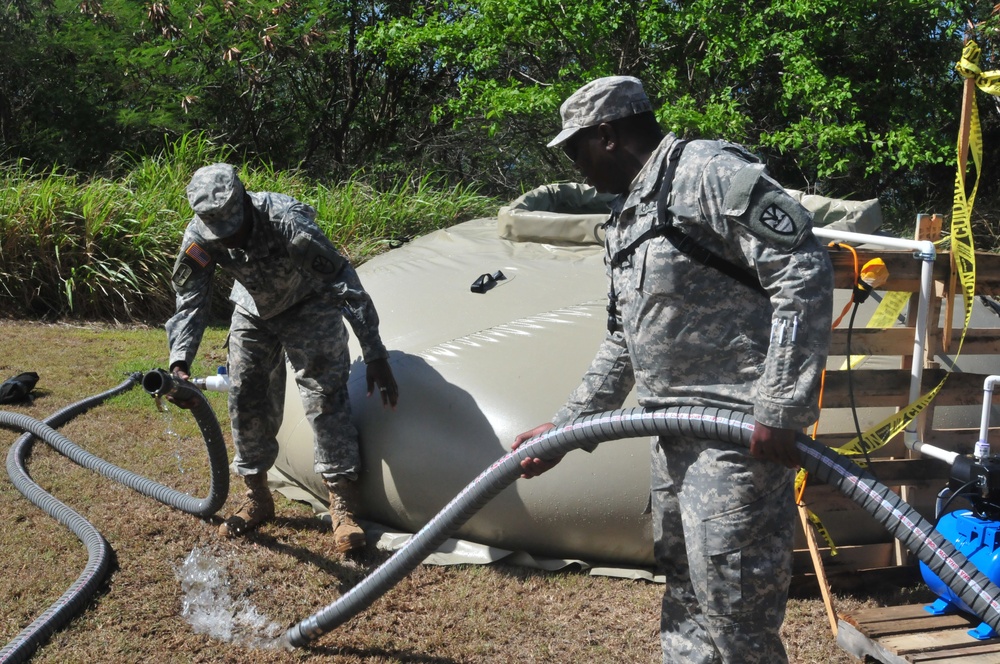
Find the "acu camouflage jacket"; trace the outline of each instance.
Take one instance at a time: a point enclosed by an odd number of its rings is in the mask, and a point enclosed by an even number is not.
[[[254,223],[247,249],[230,249],[199,235],[192,224],[188,224],[175,264],[172,281],[176,296],[176,312],[166,325],[170,348],[170,365],[177,361],[193,362],[206,325],[211,299],[213,275],[217,266],[236,278],[229,299],[238,307],[265,320],[279,315],[306,298],[320,296],[331,298],[331,308],[340,308],[350,323],[359,341],[366,362],[388,357],[380,338],[376,308],[353,267],[337,250],[315,222],[316,210],[286,195],[266,192],[248,192],[254,208]]]
[[[672,133],[665,138],[632,183],[630,190],[615,200],[607,227],[608,275],[621,318],[620,329],[607,334],[583,380],[553,420],[557,426],[586,414],[619,408],[634,385],[641,406],[703,405],[751,412],[757,421],[772,427],[799,429],[812,424],[818,415],[818,387],[829,346],[832,317],[832,269],[827,249],[811,234],[811,215],[765,174],[757,160],[737,145],[716,141],[696,140],[684,145],[671,186],[667,165],[681,144]],[[614,269],[609,259],[659,222],[674,224],[700,245],[756,276],[766,292],[765,296],[717,270],[690,259],[661,234],[640,244],[625,263]]]

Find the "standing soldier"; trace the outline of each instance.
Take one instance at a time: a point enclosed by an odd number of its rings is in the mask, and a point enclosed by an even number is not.
[[[793,436],[818,416],[818,387],[829,344],[832,308],[832,270],[827,250],[811,235],[811,216],[781,188],[743,147],[721,141],[683,140],[661,132],[639,79],[616,76],[594,80],[570,96],[561,106],[562,130],[548,146],[561,146],[578,171],[600,192],[617,194],[606,227],[607,266],[610,285],[609,330],[582,382],[553,420],[515,438],[514,448],[547,430],[587,414],[619,408],[634,385],[644,408],[695,404],[752,413],[756,421],[748,453],[731,443],[682,437],[658,438],[652,444],[652,498],[655,558],[668,578],[660,615],[663,662],[693,664],[772,664],[788,661],[780,636],[790,582],[794,523],[793,470],[800,463]],[[523,477],[534,477],[556,463],[529,457],[522,461]]]
[[[347,385],[350,363],[344,316],[350,322],[363,351],[369,397],[377,384],[383,406],[396,407],[398,391],[379,332],[377,311],[354,270],[315,223],[316,210],[284,194],[245,191],[234,166],[215,163],[197,170],[187,188],[187,198],[196,216],[188,223],[173,272],[176,312],[166,325],[170,350],[170,372],[186,381],[206,325],[210,307],[213,277],[216,266],[236,279],[229,298],[234,304],[230,327],[228,357],[230,384],[228,399],[236,456],[233,464],[247,486],[246,501],[219,528],[223,537],[239,536],[274,517],[274,504],[267,482],[267,472],[278,456],[277,432],[283,415],[286,359],[291,368],[315,437],[314,468],[328,488],[335,547],[341,553],[364,545],[366,536],[353,517],[358,505],[357,479],[361,469],[357,432],[352,423]]]

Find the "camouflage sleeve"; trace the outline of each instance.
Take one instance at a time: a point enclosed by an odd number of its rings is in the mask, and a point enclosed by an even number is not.
[[[212,297],[212,285],[215,263],[209,254],[198,244],[186,235],[176,260],[172,276],[172,284],[176,297],[175,314],[166,322],[169,348],[169,366],[178,361],[183,361],[190,367],[197,353],[207,323]]]
[[[339,253],[331,241],[313,220],[315,213],[307,206],[293,206],[288,214],[294,216],[294,236],[291,241],[291,250],[296,253],[302,269],[311,277],[324,284],[324,292],[338,300],[343,313],[358,340],[366,363],[387,358],[388,353],[380,337],[378,315],[371,297],[364,289],[355,269],[345,257]]]
[[[765,244],[759,248],[757,255],[758,274],[769,293],[773,309],[770,341],[763,374],[758,381],[754,406],[755,419],[768,426],[791,429],[800,429],[814,423],[819,414],[819,389],[831,338],[833,276],[828,250],[810,233],[793,252],[783,252]]]
[[[380,338],[378,313],[370,296],[364,289],[354,267],[345,261],[345,264],[340,272],[338,281],[333,285],[343,302],[344,315],[352,328],[362,349],[365,363],[387,358],[388,353]]]
[[[632,365],[622,332],[608,333],[581,382],[552,420],[553,424],[560,426],[585,415],[607,411],[621,407],[635,383]],[[591,452],[597,447],[596,443],[580,447]]]
[[[760,422],[772,427],[798,429],[810,425],[818,416],[819,385],[831,338],[833,273],[828,250],[811,233],[811,215],[757,165],[724,156],[708,167],[703,179],[702,201],[704,218],[709,219],[717,236],[726,246],[727,251],[755,270],[770,299],[773,310],[769,344],[763,374],[757,382],[754,398],[754,417]]]

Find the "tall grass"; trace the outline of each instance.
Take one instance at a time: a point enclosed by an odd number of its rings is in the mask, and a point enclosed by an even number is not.
[[[57,168],[38,173],[21,161],[0,166],[0,314],[50,319],[71,318],[160,323],[173,312],[173,293],[169,283],[174,256],[191,214],[184,191],[194,169],[217,160],[236,163],[232,149],[201,134],[189,134],[166,146],[160,154],[141,158],[120,158],[116,164],[117,179],[64,172]],[[452,225],[463,220],[495,214],[498,203],[478,194],[473,186],[448,186],[429,174],[399,181],[387,189],[377,189],[365,182],[363,172],[345,183],[318,183],[295,171],[277,171],[267,164],[238,164],[248,190],[283,192],[316,207],[321,228],[355,264],[383,251],[392,241]]]

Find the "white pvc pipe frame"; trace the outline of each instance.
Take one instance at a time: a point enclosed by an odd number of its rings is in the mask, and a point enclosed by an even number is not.
[[[921,395],[921,383],[930,307],[930,299],[933,286],[933,267],[936,256],[936,248],[933,242],[925,240],[911,240],[835,230],[820,227],[812,229],[815,236],[825,239],[863,244],[870,244],[892,249],[908,249],[914,251],[914,258],[922,261],[918,307],[915,325],[914,345],[909,398],[909,403],[916,401]],[[942,449],[917,440],[916,423],[911,421],[904,432],[904,444],[909,449],[952,465],[958,457],[958,453]]]
[[[981,460],[990,454],[989,437],[989,432],[990,416],[992,403],[993,389],[996,384],[1000,383],[1000,376],[994,375],[987,377],[984,382],[984,399],[981,420],[980,437],[975,448],[975,456],[977,460]]]

